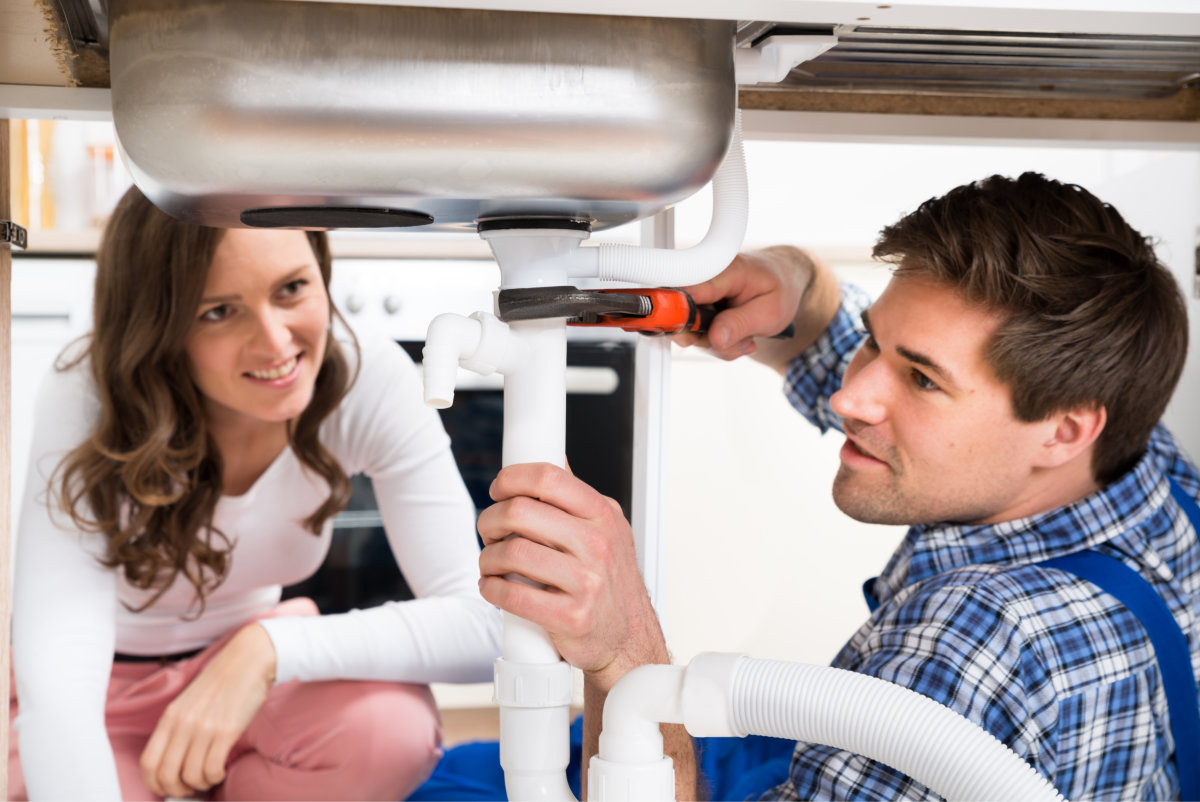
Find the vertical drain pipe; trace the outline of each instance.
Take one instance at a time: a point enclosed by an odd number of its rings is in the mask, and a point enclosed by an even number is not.
[[[566,431],[566,318],[519,321],[507,325],[488,313],[474,313],[470,318],[441,314],[431,323],[424,353],[427,403],[448,407],[453,395],[453,376],[459,364],[482,375],[498,372],[504,376],[504,411],[502,465],[544,462],[564,467]],[[565,774],[569,760],[569,735],[573,669],[561,659],[547,633],[537,625],[507,613],[503,619],[503,655],[495,663],[495,700],[500,708],[500,756],[509,800],[574,800]],[[501,289],[559,286],[567,282],[566,257],[587,235],[586,229],[526,229],[481,227],[481,236],[491,245],[501,270]]]
[[[566,776],[569,757],[570,708],[573,671],[560,657],[545,630],[521,618],[504,613],[503,656],[495,662],[495,699],[500,709],[500,759],[509,800],[573,800]],[[565,319],[557,319],[514,322],[509,328],[509,337],[518,344],[515,363],[504,372],[504,425],[502,466],[543,461],[562,467],[565,462],[565,384],[566,352]]]

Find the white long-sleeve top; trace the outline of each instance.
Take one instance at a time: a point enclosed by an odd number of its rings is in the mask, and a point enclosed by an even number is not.
[[[329,496],[326,482],[302,466],[292,449],[285,449],[244,495],[219,499],[213,523],[234,545],[226,581],[207,595],[204,613],[196,618],[192,586],[180,578],[151,608],[133,613],[149,596],[97,561],[106,552],[103,535],[80,533],[66,514],[47,508],[47,483],[63,456],[89,436],[100,408],[86,363],[63,372],[51,371],[40,390],[27,484],[20,517],[14,592],[13,654],[20,709],[16,723],[23,772],[32,799],[120,799],[120,789],[105,726],[105,700],[114,652],[150,655],[170,654],[202,647],[279,603],[281,587],[308,578],[319,568],[331,543],[332,521],[316,537],[302,523]],[[416,599],[338,615],[264,620],[277,654],[277,680],[376,679],[422,683],[485,681],[500,650],[500,615],[478,595],[478,548],[474,533],[474,508],[452,458],[449,441],[435,411],[423,404],[419,372],[403,350],[386,340],[363,341],[360,375],[341,405],[322,424],[321,439],[349,475],[361,472],[371,478],[391,548]]]

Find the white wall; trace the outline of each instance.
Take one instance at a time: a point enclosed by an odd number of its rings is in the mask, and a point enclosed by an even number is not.
[[[1134,159],[1130,153],[1122,161],[1126,168],[1106,181],[1096,193],[1117,208],[1134,227],[1157,240],[1156,252],[1178,279],[1187,299],[1190,325],[1189,358],[1179,385],[1167,409],[1165,420],[1193,458],[1200,459],[1200,296],[1200,190],[1200,153],[1158,154],[1157,158]]]
[[[866,616],[860,583],[882,569],[904,529],[860,524],[842,516],[829,498],[841,437],[819,435],[785,403],[777,375],[747,360],[729,365],[695,352],[676,349],[673,361],[667,548],[666,629],[676,661],[686,661],[700,651],[745,651],[756,656],[826,663]],[[789,242],[832,256],[837,271],[877,295],[888,277],[885,269],[864,264],[877,231],[924,201],[957,185],[995,173],[1014,175],[1030,169],[1085,186],[1120,209],[1136,228],[1162,242],[1158,250],[1190,295],[1197,227],[1200,223],[1200,153],[1092,149],[747,142],[751,206],[747,247]],[[1189,365],[1167,418],[1192,455],[1200,455],[1200,324],[1194,324]],[[711,209],[706,191],[677,209],[678,238],[681,247],[701,238]],[[1191,320],[1200,321],[1198,302],[1191,297]]]

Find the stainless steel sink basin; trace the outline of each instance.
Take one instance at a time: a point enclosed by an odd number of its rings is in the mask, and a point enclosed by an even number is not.
[[[710,179],[729,144],[736,104],[732,56],[733,22],[256,0],[113,0],[110,5],[113,116],[120,148],[136,182],[158,206],[181,219],[217,226],[275,225],[321,227],[422,225],[428,230],[470,229],[480,218],[545,216],[593,220],[596,229],[654,214],[695,192]]]

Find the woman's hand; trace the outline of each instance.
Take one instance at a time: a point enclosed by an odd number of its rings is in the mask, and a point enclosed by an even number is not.
[[[232,748],[259,710],[274,682],[276,667],[276,657],[273,645],[265,630],[256,623],[241,629],[213,658],[176,699],[169,704],[151,736],[141,758],[142,776],[148,788],[160,796],[182,797],[208,790],[224,780],[226,761]]]

